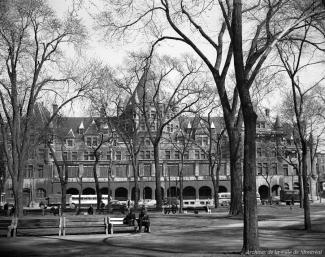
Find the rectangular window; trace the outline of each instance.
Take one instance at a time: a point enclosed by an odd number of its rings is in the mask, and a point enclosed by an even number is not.
[[[92,140],[92,144],[93,146],[97,146],[98,142],[98,141],[97,137],[93,137]]]
[[[99,176],[102,178],[106,178],[108,177],[108,173],[109,167],[110,166],[102,165],[100,166],[99,167]]]
[[[150,177],[151,175],[151,164],[144,164],[143,167],[143,176],[146,177]]]
[[[188,177],[189,176],[194,176],[194,165],[192,164],[184,164],[183,169],[183,175]]]
[[[122,178],[126,178],[127,176],[127,165],[117,165],[115,166],[116,172],[116,177]]]
[[[206,155],[205,151],[201,150],[201,159],[207,159],[207,155]]]
[[[264,175],[268,175],[268,163],[263,163],[263,173]]]
[[[180,155],[179,151],[175,151],[175,159],[180,159]]]
[[[28,165],[28,176],[27,174],[28,178],[33,178],[34,177],[33,170],[33,165]]]
[[[277,175],[277,163],[273,163],[272,166],[272,172],[271,170],[272,174],[273,175]]]
[[[208,176],[209,174],[209,165],[207,164],[200,164],[199,167],[199,175],[202,176]]]
[[[78,159],[78,152],[72,152],[72,159],[73,161],[77,161]]]
[[[175,177],[179,175],[178,172],[178,164],[167,164],[167,175],[173,177]]]
[[[199,150],[195,150],[195,159],[200,159],[200,151]]]
[[[299,176],[299,171],[297,165],[296,164],[293,168],[295,177],[296,176]]]
[[[87,146],[91,146],[92,144],[92,138],[91,137],[87,137],[86,140],[86,144]]]
[[[83,177],[88,178],[92,178],[93,176],[93,166],[89,166],[85,165],[84,168],[84,170]]]
[[[258,163],[257,166],[257,173],[258,175],[262,175],[263,173],[262,167],[262,163]]]
[[[288,168],[288,164],[283,164],[283,170],[284,176],[288,176],[289,175]]]
[[[107,156],[107,160],[110,160],[108,161],[112,160],[112,152],[110,151],[108,151],[107,154],[106,158]]]
[[[144,159],[144,151],[140,151],[140,159]]]
[[[165,153],[165,159],[171,159],[171,152],[168,150],[166,150]]]
[[[257,148],[257,155],[258,157],[262,157],[262,149],[261,148]]]
[[[122,160],[122,156],[121,151],[116,151],[115,158],[116,156],[116,160]]]
[[[44,165],[38,165],[38,178],[44,178]]]
[[[88,152],[84,152],[84,160],[89,160],[88,156]]]
[[[68,177],[70,178],[74,178],[78,177],[79,171],[79,167],[77,166],[68,166]]]
[[[67,139],[66,142],[67,146],[72,147],[73,145],[73,139]]]
[[[45,149],[39,149],[38,152],[38,156],[40,160],[45,160],[46,158],[45,153]]]
[[[208,144],[208,137],[203,137],[202,140],[202,146],[207,146]]]
[[[189,151],[185,151],[184,154],[184,159],[187,160],[189,159]]]
[[[62,157],[64,161],[68,160],[68,152],[63,152],[62,155]]]
[[[151,152],[150,151],[146,151],[145,154],[145,159],[150,159],[151,155]]]

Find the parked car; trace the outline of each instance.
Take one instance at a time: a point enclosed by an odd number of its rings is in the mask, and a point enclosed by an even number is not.
[[[110,206],[112,211],[121,211],[119,212],[124,213],[127,209],[127,207],[125,203],[117,200],[111,200],[110,202]]]
[[[155,199],[142,199],[144,200],[140,200],[138,203],[139,206],[145,206],[147,208],[156,208],[156,205],[157,203]]]

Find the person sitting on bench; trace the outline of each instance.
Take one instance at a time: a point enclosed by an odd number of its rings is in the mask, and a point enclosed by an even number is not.
[[[134,222],[136,218],[135,214],[134,214],[132,209],[130,209],[128,213],[124,219],[123,222],[124,224],[128,224],[130,226],[134,226]]]

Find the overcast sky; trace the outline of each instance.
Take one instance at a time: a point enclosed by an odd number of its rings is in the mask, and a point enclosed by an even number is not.
[[[80,17],[82,17],[82,21],[88,28],[90,37],[89,42],[86,48],[82,50],[83,55],[89,58],[93,58],[101,60],[102,62],[111,66],[123,65],[123,61],[126,57],[128,51],[133,51],[143,49],[144,44],[140,41],[137,41],[125,43],[123,41],[113,42],[104,41],[102,36],[103,32],[99,30],[93,30],[94,23],[88,12],[92,12],[95,9],[86,1],[84,1],[85,6],[80,11]],[[192,51],[182,43],[169,42],[165,43],[159,52],[175,56],[185,51],[188,51],[194,55]],[[305,73],[300,76],[300,79],[306,83],[311,83],[319,79],[320,76],[324,75],[324,66],[314,67],[307,69]],[[50,5],[52,6],[59,16],[63,15],[71,6],[72,0],[56,0],[54,1],[49,1]],[[264,100],[264,106],[270,107],[271,109],[275,107],[279,104],[280,98],[278,92],[269,95],[268,99]],[[83,108],[76,107],[72,115],[87,115],[83,109]],[[200,47],[209,53],[210,50],[203,45]],[[214,52],[211,51],[211,58],[214,58]],[[285,86],[286,81],[283,81],[283,89]],[[68,50],[68,52],[73,53],[73,51]],[[217,20],[214,16],[213,20]],[[243,28],[243,30],[247,30],[247,28]],[[286,74],[284,74],[284,78],[286,78]]]

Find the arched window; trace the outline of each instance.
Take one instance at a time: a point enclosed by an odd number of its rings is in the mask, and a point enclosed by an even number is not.
[[[84,195],[92,195],[96,194],[95,189],[91,188],[87,187],[89,188],[85,188],[82,193]]]
[[[196,192],[195,188],[191,186],[188,186],[184,188],[183,191],[183,199],[185,200],[192,199],[196,199]]]
[[[212,192],[211,188],[207,186],[204,186],[200,188],[199,191],[199,199],[211,199],[212,197]]]
[[[219,193],[228,192],[227,188],[224,186],[219,186]]]
[[[75,188],[71,188],[67,189],[66,193],[68,194],[75,195],[79,195],[79,190]]]
[[[117,200],[124,201],[128,200],[128,190],[126,188],[120,187],[116,189],[115,192],[115,199]]]

